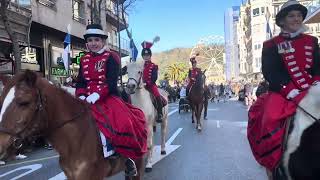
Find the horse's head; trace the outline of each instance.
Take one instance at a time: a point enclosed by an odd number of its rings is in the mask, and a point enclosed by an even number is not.
[[[207,70],[204,71],[200,73],[196,76],[196,80],[195,84],[198,86],[204,87],[206,79],[205,72]]]
[[[39,130],[40,125],[40,117],[36,116],[37,112],[42,108],[42,103],[40,91],[37,87],[37,83],[40,78],[34,73],[30,71],[26,71],[26,72],[15,76],[8,84],[4,89],[2,96],[2,106],[0,114],[0,159],[5,158],[8,154],[8,149],[14,148],[18,149],[21,145],[22,140]],[[39,121],[39,123],[35,123],[35,121]]]
[[[137,88],[141,88],[143,85],[142,79],[143,73],[143,69],[144,65],[143,62],[130,62],[132,63],[128,63],[127,66],[128,79],[127,86],[128,93],[133,94],[134,94]]]

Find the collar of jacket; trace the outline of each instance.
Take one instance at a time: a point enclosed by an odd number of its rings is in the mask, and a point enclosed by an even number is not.
[[[281,29],[280,36],[284,37],[285,38],[295,38],[302,34],[303,33],[307,31],[307,28],[304,26],[303,26],[297,31],[292,33],[288,32],[283,29]]]

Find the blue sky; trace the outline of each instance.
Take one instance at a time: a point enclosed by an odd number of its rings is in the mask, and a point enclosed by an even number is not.
[[[241,0],[138,0],[134,8],[129,13],[129,25],[132,30],[134,40],[140,52],[141,47],[140,43],[144,40],[148,40],[151,41],[157,35],[159,35],[161,39],[159,43],[155,44],[153,48],[152,47],[153,52],[158,52],[171,49],[177,47],[191,47],[196,44],[199,39],[211,35],[219,35],[223,36],[224,32],[224,11],[229,7],[236,5],[240,5]]]

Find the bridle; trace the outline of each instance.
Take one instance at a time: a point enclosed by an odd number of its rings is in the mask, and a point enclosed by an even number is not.
[[[0,133],[3,133],[9,135],[11,139],[13,147],[16,149],[20,149],[21,148],[23,144],[23,140],[29,136],[24,136],[22,135],[25,131],[26,130],[30,128],[32,130],[35,125],[39,125],[41,127],[39,124],[41,123],[33,124],[35,118],[37,120],[45,119],[47,118],[43,118],[43,114],[46,114],[46,110],[44,107],[44,100],[39,89],[37,90],[38,94],[38,99],[36,108],[34,114],[33,118],[28,121],[26,125],[22,129],[17,132],[13,130],[8,129],[2,126],[0,126]],[[70,119],[67,120],[62,123],[57,125],[52,128],[50,128],[52,130],[45,132],[47,133],[41,133],[36,136],[42,136],[47,137],[49,136],[57,130],[61,128],[67,124],[75,120],[88,110],[85,107],[83,110],[74,116]],[[45,127],[42,129],[49,129],[49,123],[48,120],[45,123]],[[36,131],[31,131],[31,133],[30,134],[34,133]]]
[[[137,89],[141,89],[142,87],[141,88],[142,74],[143,74],[140,70],[139,72],[140,76],[138,80],[137,80],[134,78],[128,78],[127,84],[128,86],[129,81],[132,80],[137,84]]]

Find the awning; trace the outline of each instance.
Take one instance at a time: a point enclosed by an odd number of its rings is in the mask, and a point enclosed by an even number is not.
[[[305,24],[320,23],[320,7],[318,8],[313,12],[309,15],[308,15],[304,21]]]

